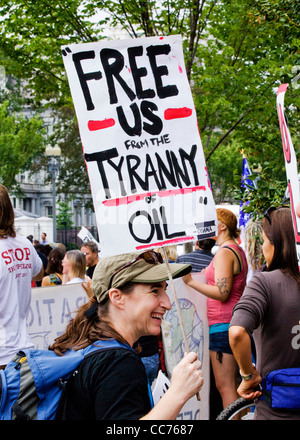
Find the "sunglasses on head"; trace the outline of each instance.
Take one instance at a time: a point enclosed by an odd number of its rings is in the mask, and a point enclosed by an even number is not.
[[[281,205],[283,206],[276,207],[272,206],[267,209],[263,214],[263,215],[269,222],[271,226],[272,223],[271,215],[270,214],[274,211],[280,208],[286,208],[290,209],[291,208],[287,205]]]
[[[270,224],[272,224],[271,215],[270,217],[271,212],[275,211],[277,208],[273,206],[272,206],[268,208],[263,214],[264,217],[268,220]]]
[[[160,253],[158,253],[152,250],[148,250],[150,251],[146,251],[139,255],[131,261],[127,263],[115,271],[112,275],[109,282],[108,289],[108,291],[111,287],[113,278],[116,274],[135,263],[137,261],[143,259],[146,263],[151,264],[163,263],[163,259]]]

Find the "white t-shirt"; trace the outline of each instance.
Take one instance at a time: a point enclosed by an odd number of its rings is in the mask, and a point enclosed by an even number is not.
[[[9,237],[5,239],[0,239],[0,365],[6,365],[20,349],[29,348],[33,346],[26,329],[26,319],[31,300],[31,284],[32,278],[38,275],[42,267],[42,262],[36,251],[31,243],[27,238],[17,235],[15,238]]]

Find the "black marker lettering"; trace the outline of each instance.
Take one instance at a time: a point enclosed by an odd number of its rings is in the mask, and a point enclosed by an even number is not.
[[[174,187],[178,184],[177,183],[175,174],[172,160],[170,154],[170,153],[167,149],[166,154],[166,158],[169,168],[167,168],[164,158],[163,160],[158,153],[155,153],[155,154],[157,161],[158,167],[158,171],[161,182],[161,188],[166,190],[167,186],[165,183],[164,176],[165,176],[169,183]]]
[[[106,77],[107,83],[110,99],[110,103],[113,104],[118,103],[118,100],[114,82],[114,78],[117,80],[129,98],[132,102],[136,97],[135,94],[127,84],[125,80],[120,76],[120,73],[124,67],[124,57],[119,51],[112,49],[102,49],[100,53],[101,60]],[[113,60],[113,62],[110,61]]]
[[[172,151],[170,152],[172,159],[173,165],[175,170],[177,182],[178,186],[181,188],[183,187],[181,180],[181,178],[185,185],[184,186],[190,186],[191,182],[189,176],[185,163],[182,160],[183,170],[181,168],[178,162],[178,160],[174,152]]]
[[[161,120],[158,116],[153,113],[153,111],[157,111],[158,109],[157,105],[155,103],[147,101],[142,101],[141,104],[141,112],[145,118],[152,122],[152,126],[146,122],[143,123],[143,129],[148,133],[152,135],[156,135],[160,134],[163,128],[163,124]]]
[[[168,221],[165,213],[165,209],[162,205],[159,209],[161,220],[160,220],[158,212],[155,208],[151,212],[152,216],[146,211],[138,211],[130,217],[128,225],[130,233],[135,240],[141,243],[150,243],[156,231],[157,240],[171,239],[173,238],[185,236],[187,234],[183,231],[180,231],[169,234],[168,229]],[[139,237],[134,230],[134,222],[136,218],[142,216],[146,218],[149,224],[150,228],[150,232],[148,237]],[[163,229],[162,231],[161,225],[162,223]]]
[[[140,112],[138,108],[136,103],[134,103],[130,105],[130,106],[134,119],[134,125],[132,126],[129,125],[125,115],[122,107],[118,106],[116,109],[120,125],[127,135],[132,136],[140,136],[142,132],[142,125]]]
[[[170,185],[174,188],[182,188],[184,183],[187,187],[192,185],[199,186],[199,180],[195,161],[197,146],[193,145],[189,154],[186,150],[179,149],[179,158],[175,151],[166,150],[162,156],[157,153],[153,156],[146,154],[143,163],[140,156],[132,154],[121,156],[120,157],[116,148],[100,152],[85,154],[85,160],[88,162],[96,161],[105,192],[106,198],[111,198],[110,186],[108,179],[111,174],[112,169],[116,172],[120,187],[120,196],[125,196],[129,193],[134,194],[141,190],[146,192],[155,188],[159,191],[167,189]],[[130,188],[126,191],[124,182],[129,182]],[[118,157],[118,161],[111,160]],[[104,169],[104,162],[108,163]],[[112,168],[107,169],[108,166]]]
[[[197,172],[197,168],[194,160],[196,155],[197,150],[197,146],[195,145],[193,145],[191,149],[191,151],[189,155],[184,149],[180,148],[179,151],[182,162],[184,165],[184,160],[186,159],[189,163],[193,172],[194,179],[194,183],[196,186],[199,185],[198,175]]]
[[[132,74],[135,85],[136,93],[138,99],[155,98],[155,92],[153,89],[149,89],[143,90],[142,84],[140,79],[147,76],[147,69],[144,67],[138,68],[136,62],[136,57],[143,55],[143,46],[137,46],[128,49],[128,55]]]
[[[153,176],[155,180],[158,190],[162,190],[163,189],[161,183],[158,178],[157,176],[157,172],[154,166],[150,155],[148,154],[146,154],[146,158],[145,175],[145,181],[147,189],[151,188],[150,187],[149,182],[149,177]]]
[[[122,196],[126,196],[127,194],[125,189],[122,175],[121,170],[124,160],[124,156],[122,156],[120,160],[118,165],[117,165],[113,162],[110,160],[107,161],[109,165],[110,165],[117,171],[118,175],[118,179],[120,184],[121,194]]]
[[[138,211],[132,215],[129,220],[128,227],[129,225],[129,230],[131,234],[134,238],[137,241],[141,243],[150,243],[154,235],[155,229],[153,223],[152,225],[152,220],[151,216],[146,212],[148,211]],[[133,223],[135,219],[140,216],[144,216],[148,220],[150,227],[150,233],[148,237],[147,238],[143,238],[139,237],[134,233],[133,228]]]
[[[131,191],[132,193],[136,193],[137,191],[134,179],[136,179],[144,191],[148,190],[146,183],[143,181],[137,173],[136,170],[139,166],[141,162],[141,160],[139,156],[131,155],[127,155],[129,156],[126,156],[128,170],[129,180],[130,178]],[[130,162],[134,160],[136,164],[132,165]]]
[[[155,226],[157,238],[159,240],[163,240],[164,238],[160,224],[158,213],[156,209],[153,209],[152,211],[153,217],[153,221]]]
[[[172,234],[169,234],[168,231],[168,221],[166,217],[164,205],[159,208],[161,216],[162,217],[163,227],[166,239],[169,239],[177,237],[181,237],[186,235],[185,231],[176,232]]]
[[[87,51],[85,52],[79,52],[72,55],[73,60],[78,76],[83,93],[86,102],[87,110],[93,110],[95,107],[92,101],[90,93],[87,82],[91,80],[98,80],[102,78],[102,75],[100,71],[85,73],[83,71],[81,63],[81,60],[91,59],[95,59],[95,51]]]
[[[165,45],[149,46],[146,50],[147,55],[148,55],[151,67],[154,77],[157,91],[157,95],[162,99],[172,96],[177,96],[179,92],[176,85],[171,85],[163,86],[162,76],[168,76],[169,73],[166,65],[158,66],[156,62],[156,56],[161,55],[168,55],[171,50],[170,45],[166,44]]]
[[[96,161],[98,166],[98,168],[102,181],[105,192],[106,198],[111,198],[111,194],[109,190],[109,186],[105,171],[104,169],[103,162],[108,160],[119,156],[118,152],[116,148],[112,148],[114,149],[106,150],[101,152],[91,153],[87,153],[84,155],[85,159],[87,162],[91,162]]]

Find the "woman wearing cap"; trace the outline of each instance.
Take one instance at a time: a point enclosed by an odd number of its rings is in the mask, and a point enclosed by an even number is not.
[[[135,351],[129,348],[143,335],[159,335],[161,322],[166,311],[172,307],[166,292],[167,268],[159,254],[153,251],[148,251],[139,255],[135,253],[103,258],[97,265],[93,276],[91,301],[80,308],[75,317],[69,323],[64,334],[57,338],[50,348],[60,355],[70,349],[77,349],[85,347],[99,340],[113,338],[127,347],[112,348],[91,354],[83,360],[76,374],[68,385],[67,400],[64,410],[64,417],[61,412],[57,417],[69,420],[89,420],[94,419],[117,420],[123,419],[133,420],[142,418],[155,420],[168,419],[175,419],[184,403],[201,389],[203,382],[202,373],[200,369],[201,364],[195,353],[189,352],[173,370],[170,387],[155,407],[151,408],[151,402],[149,398],[146,372],[143,364]],[[171,271],[174,279],[191,272],[191,265],[171,264]]]
[[[204,283],[194,280],[190,274],[182,278],[188,285],[207,297],[207,314],[209,329],[209,345],[210,355],[216,386],[221,396],[224,408],[232,402],[237,399],[236,382],[238,367],[229,344],[228,331],[234,305],[238,302],[243,293],[246,283],[248,269],[246,257],[242,248],[238,246],[237,239],[240,231],[237,227],[237,220],[235,215],[229,210],[220,207],[217,211],[218,227],[216,241],[219,246],[219,248],[213,260],[205,270],[206,279],[206,283]]]

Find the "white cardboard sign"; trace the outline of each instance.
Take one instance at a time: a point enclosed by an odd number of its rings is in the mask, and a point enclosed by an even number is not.
[[[71,44],[62,48],[63,59],[77,116],[85,160],[88,171],[100,239],[102,256],[108,256],[166,245],[191,241],[197,238],[206,238],[216,235],[216,213],[205,162],[192,95],[186,74],[180,35],[115,41],[102,41],[94,43]]]
[[[296,249],[299,265],[300,267],[300,218],[296,214],[296,210],[299,199],[299,183],[297,167],[297,160],[292,140],[286,118],[284,107],[284,101],[285,93],[288,87],[288,84],[281,84],[277,93],[277,109],[282,139],[282,143],[285,161],[286,173],[290,199],[295,238]]]

